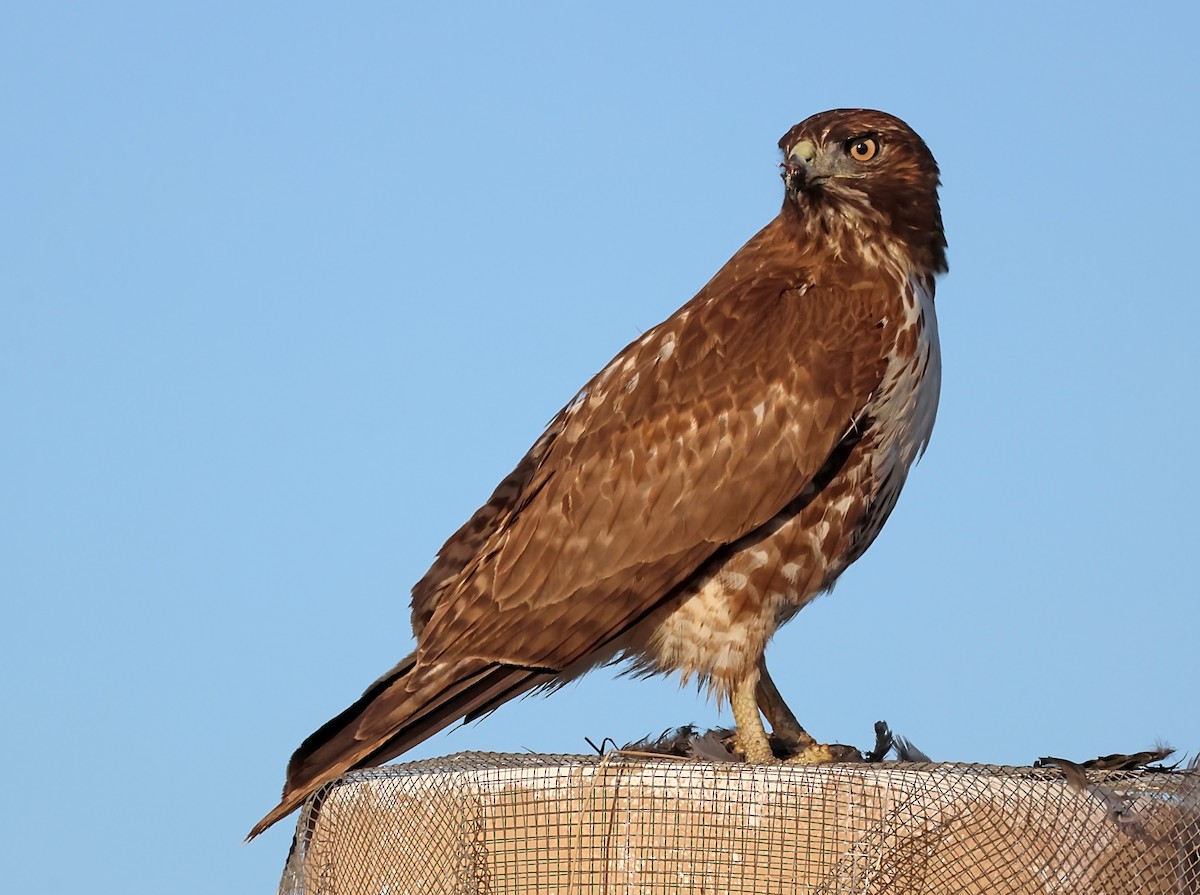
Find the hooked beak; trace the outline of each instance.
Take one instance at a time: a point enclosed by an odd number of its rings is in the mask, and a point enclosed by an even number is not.
[[[785,160],[781,165],[782,170],[781,175],[788,191],[793,193],[801,191],[828,178],[830,174],[822,169],[816,162],[817,156],[817,148],[811,141],[805,140],[794,145]]]

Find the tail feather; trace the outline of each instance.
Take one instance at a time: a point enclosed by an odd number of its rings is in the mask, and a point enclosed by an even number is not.
[[[476,718],[553,677],[553,672],[477,661],[429,667],[419,665],[413,653],[370,686],[357,701],[306,738],[289,761],[286,780],[280,803],[254,826],[247,837],[248,842],[297,808],[311,793],[348,771],[381,764],[399,755],[458,720]]]

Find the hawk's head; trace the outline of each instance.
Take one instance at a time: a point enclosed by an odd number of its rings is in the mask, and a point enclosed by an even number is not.
[[[935,160],[923,140],[904,121],[883,112],[862,109],[839,109],[816,114],[790,129],[779,142],[784,158],[781,167],[786,189],[784,213],[793,213],[811,237],[822,236],[840,240],[850,238],[862,257],[893,255],[898,249],[908,256],[903,260],[922,273],[938,273],[946,271],[945,242],[938,200],[939,171]]]

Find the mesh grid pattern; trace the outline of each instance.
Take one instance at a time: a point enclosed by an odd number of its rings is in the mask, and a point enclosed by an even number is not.
[[[285,895],[578,895],[597,893],[720,895],[787,893],[882,895],[1031,895],[1035,893],[1200,895],[1200,772],[1091,772],[1087,788],[1069,786],[1058,770],[951,764],[830,765],[817,767],[760,766],[636,757],[461,753],[449,757],[352,773],[315,794],[301,811],[296,841],[279,891]]]

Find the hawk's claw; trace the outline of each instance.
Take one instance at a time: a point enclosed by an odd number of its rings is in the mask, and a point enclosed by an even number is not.
[[[844,762],[860,763],[864,760],[861,752],[855,747],[842,744],[814,744],[783,759],[783,764],[814,765]]]

